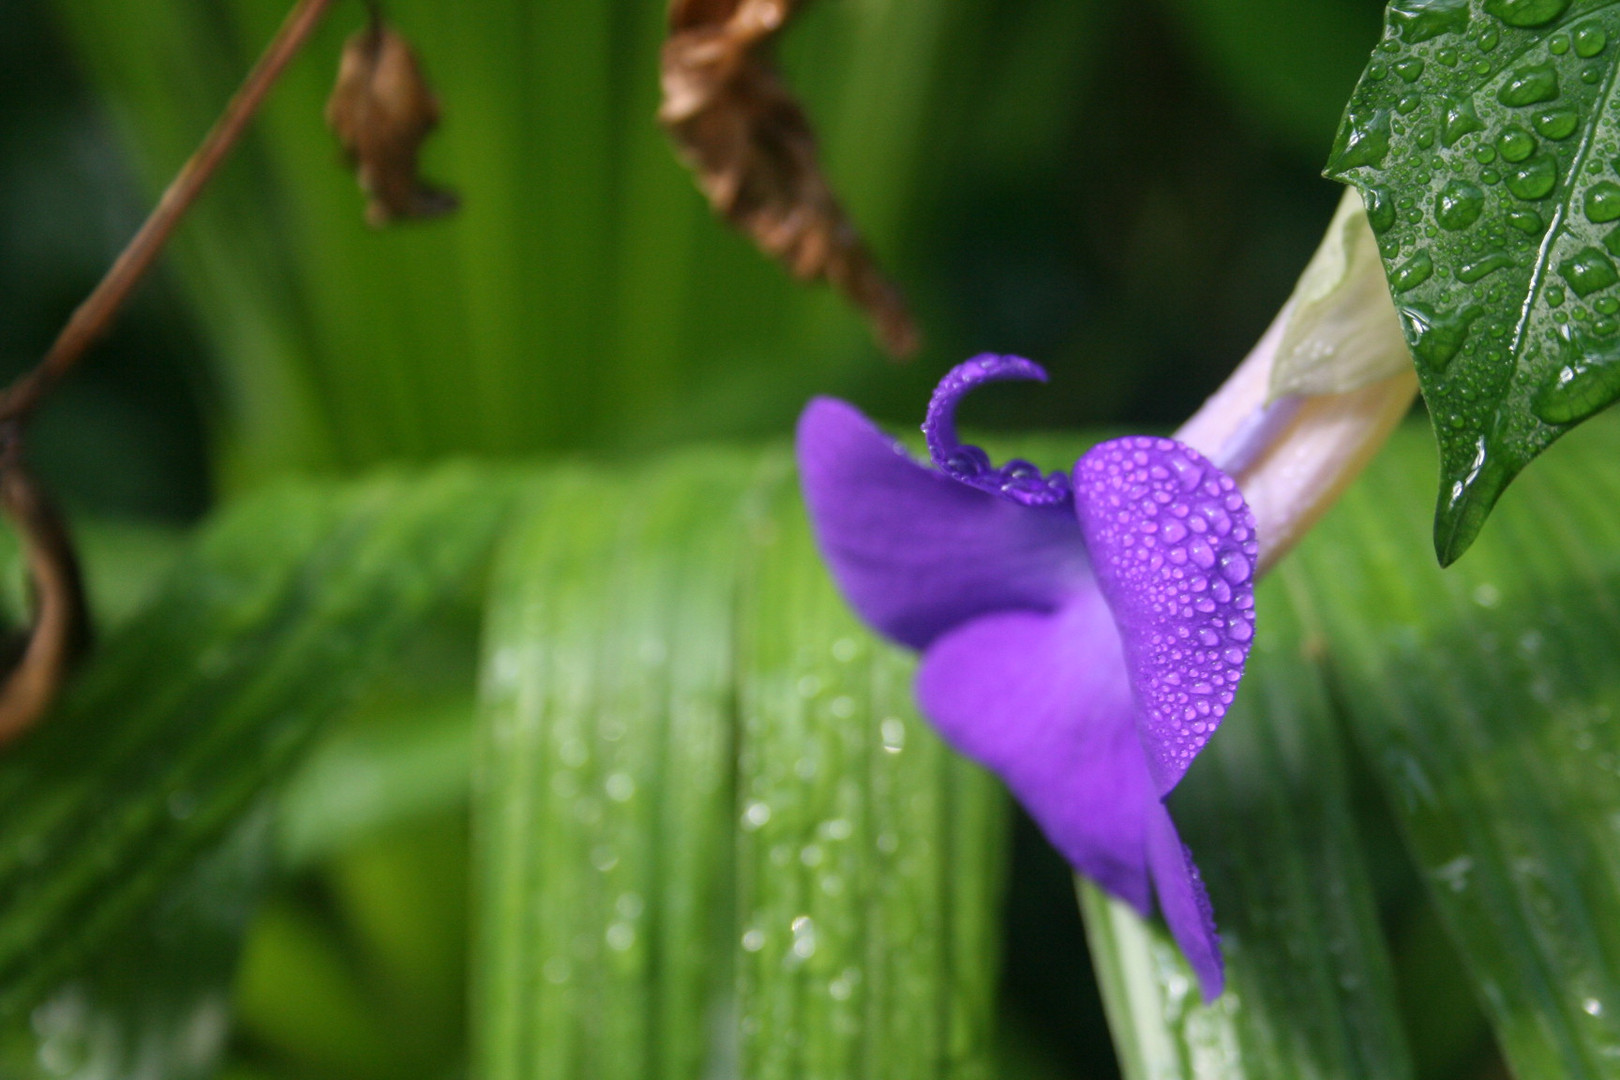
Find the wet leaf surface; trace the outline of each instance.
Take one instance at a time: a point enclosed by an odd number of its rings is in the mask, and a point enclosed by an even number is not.
[[[1607,0],[1396,0],[1388,9],[1386,30],[1351,100],[1327,172],[1361,189],[1441,448],[1441,483],[1435,519],[1435,551],[1444,565],[1467,551],[1501,493],[1525,466],[1564,433],[1620,397],[1620,118],[1615,76],[1620,67],[1620,7]]]

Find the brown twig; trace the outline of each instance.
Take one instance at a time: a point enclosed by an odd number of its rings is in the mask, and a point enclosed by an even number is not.
[[[15,643],[16,654],[0,686],[0,744],[8,742],[32,726],[49,708],[75,661],[87,650],[90,639],[90,624],[79,565],[69,532],[53,504],[22,461],[20,432],[14,422],[0,423],[0,510],[21,538],[30,580],[31,625],[25,637]]]
[[[153,211],[87,299],[75,310],[41,362],[0,394],[0,423],[26,419],[43,397],[107,331],[120,308],[157,258],[171,234],[240,137],[244,129],[284,69],[303,46],[335,0],[299,0],[206,137],[166,189]]]
[[[89,645],[90,625],[78,561],[69,532],[44,491],[23,462],[24,426],[39,403],[109,328],[115,316],[161,252],[168,239],[237,141],[283,70],[304,45],[334,0],[299,0],[193,156],[182,167],[144,223],[88,297],[77,307],[40,363],[0,394],[0,513],[20,536],[28,566],[32,597],[32,623],[3,660],[6,670],[0,677],[0,744],[7,743],[32,727],[49,708],[73,664]]]

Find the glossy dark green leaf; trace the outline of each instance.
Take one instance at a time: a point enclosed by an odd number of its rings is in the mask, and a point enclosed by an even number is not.
[[[1258,635],[1241,692],[1211,743],[1170,800],[1181,832],[1199,864],[1211,894],[1228,967],[1228,985],[1222,997],[1207,1005],[1200,1000],[1195,977],[1161,926],[1145,922],[1128,907],[1082,881],[1081,895],[1091,947],[1123,1070],[1130,1080],[1229,1078],[1292,1080],[1398,1080],[1413,1074],[1396,1008],[1394,986],[1349,798],[1344,757],[1317,646],[1302,630],[1291,595],[1298,587],[1287,570],[1258,591]]]
[[[55,712],[0,761],[0,934],[0,1015],[26,1007],[99,951],[228,831],[300,754],[312,733],[425,617],[473,579],[510,501],[510,484],[463,470],[446,470],[413,481],[388,480],[348,489],[288,489],[244,503],[207,530],[176,565],[158,596],[106,640]]]
[[[1620,60],[1620,7],[1595,0],[1393,0],[1385,31],[1350,102],[1327,168],[1329,175],[1359,187],[1366,201],[1441,450],[1440,487],[1433,540],[1442,565],[1467,551],[1501,493],[1526,465],[1566,432],[1620,396],[1620,122],[1614,108]]]
[[[1521,481],[1465,564],[1444,573],[1420,561],[1430,456],[1423,436],[1405,430],[1298,552],[1291,577],[1299,582],[1351,729],[1371,765],[1509,1063],[1518,1077],[1596,1078],[1616,1076],[1620,1026],[1620,667],[1620,480],[1613,465],[1620,454],[1620,424],[1605,418],[1572,435],[1566,448]]]

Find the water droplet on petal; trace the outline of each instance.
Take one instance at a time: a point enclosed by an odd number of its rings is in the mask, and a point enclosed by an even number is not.
[[[1240,585],[1245,583],[1249,580],[1252,573],[1252,567],[1248,559],[1238,552],[1226,552],[1221,555],[1220,562],[1220,569],[1222,574],[1226,579],[1234,584]]]

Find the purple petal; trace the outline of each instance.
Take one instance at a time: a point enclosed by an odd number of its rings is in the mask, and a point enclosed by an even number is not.
[[[1067,505],[1072,498],[1069,477],[1060,471],[1045,477],[1033,463],[1015,459],[996,469],[986,453],[976,446],[959,443],[953,419],[957,405],[972,389],[989,382],[1027,380],[1046,382],[1047,374],[1040,366],[1020,357],[983,354],[953,368],[935,389],[922,427],[932,460],[938,469],[964,484],[1005,497],[1028,507]]]
[[[1221,994],[1224,984],[1224,964],[1210,900],[1190,852],[1181,841],[1167,809],[1155,800],[1155,808],[1147,824],[1148,860],[1161,911],[1174,938],[1198,978],[1204,999],[1209,1002]]]
[[[1146,832],[1150,815],[1163,811],[1147,771],[1133,719],[1135,709],[1113,620],[1099,593],[1088,587],[1056,614],[1004,613],[977,619],[939,639],[926,653],[916,682],[920,707],[950,745],[999,774],[1069,863],[1146,914],[1150,909]]]
[[[797,455],[806,503],[819,547],[846,599],[867,622],[895,640],[918,649],[967,620],[997,609],[1051,611],[1091,580],[1078,524],[1065,507],[1027,507],[964,485],[913,462],[901,447],[847,403],[820,397],[807,406],[798,426]]]
[[[1110,604],[1122,637],[1130,680],[1138,706],[1137,728],[1157,790],[1162,796],[1173,788],[1224,717],[1241,677],[1254,631],[1253,570],[1257,553],[1253,516],[1233,481],[1194,450],[1167,438],[1129,437],[1098,445],[1084,456],[1075,468],[1076,509],[1100,588]]]

